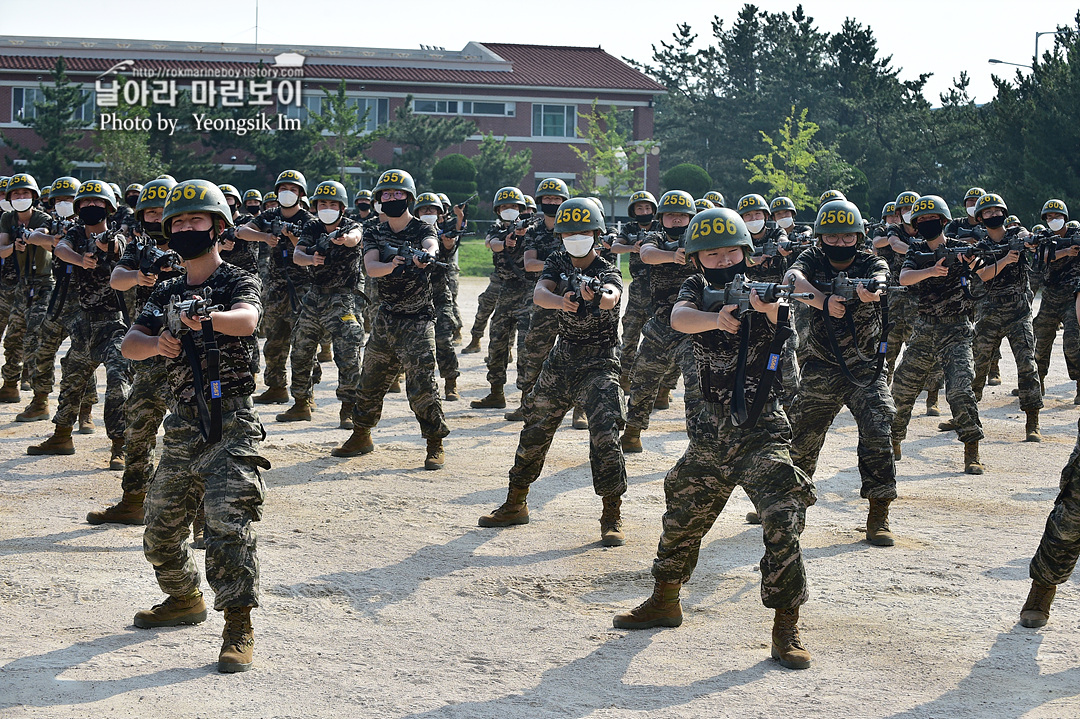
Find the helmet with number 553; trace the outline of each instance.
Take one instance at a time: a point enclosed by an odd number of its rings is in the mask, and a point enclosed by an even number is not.
[[[815,237],[825,235],[854,233],[864,238],[865,228],[861,212],[855,204],[846,200],[833,200],[822,205],[817,214],[813,230]]]
[[[315,189],[315,191],[311,198],[312,202],[316,202],[320,200],[339,202],[342,206],[342,210],[348,207],[347,196],[347,192],[344,186],[339,182],[331,180],[327,180],[320,183]]]
[[[556,234],[571,234],[588,232],[605,229],[603,216],[594,202],[586,198],[575,198],[564,201],[559,207],[553,230]]]
[[[163,213],[162,226],[164,236],[169,239],[172,219],[184,213],[208,213],[220,217],[228,228],[233,226],[232,212],[221,190],[211,182],[201,179],[195,179],[182,182],[173,187],[166,202]]]
[[[748,255],[755,251],[751,237],[740,214],[729,208],[713,208],[697,213],[687,226],[685,252],[688,257],[700,252],[729,247],[743,247]]]

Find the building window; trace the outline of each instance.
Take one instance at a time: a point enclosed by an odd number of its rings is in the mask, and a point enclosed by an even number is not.
[[[12,91],[12,121],[19,122],[36,118],[37,110],[34,102],[45,104],[46,98],[40,87],[14,87]],[[92,125],[95,121],[95,94],[93,90],[83,89],[83,102],[73,113],[75,119],[82,121],[87,125]]]
[[[510,117],[515,117],[516,104],[512,102],[472,101],[463,101],[444,99],[413,99],[413,112],[420,114],[435,114],[468,115]]]
[[[380,126],[388,124],[389,106],[389,98],[349,98],[348,102],[358,107],[358,119],[363,119],[366,111],[367,115],[365,127],[365,133],[373,132]]]
[[[576,105],[559,105],[533,104],[533,123],[532,135],[536,137],[576,137]]]

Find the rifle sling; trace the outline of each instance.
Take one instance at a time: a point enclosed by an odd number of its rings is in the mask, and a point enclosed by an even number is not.
[[[199,416],[200,432],[205,442],[209,444],[215,444],[221,440],[222,432],[222,419],[220,369],[220,352],[217,346],[212,320],[203,319],[202,329],[207,361],[207,370],[211,399],[208,407],[203,389],[204,385],[199,354],[192,331],[183,333],[181,343],[192,370],[195,399]]]
[[[887,352],[887,339],[891,326],[889,322],[887,302],[886,298],[882,296],[879,308],[882,320],[882,330],[880,338],[877,344],[877,353],[874,373],[870,379],[865,382],[858,381],[851,372],[843,356],[837,340],[831,317],[827,311],[828,295],[821,311],[831,351],[839,366],[841,372],[846,379],[857,387],[862,388],[868,387],[874,383],[882,372]],[[863,355],[859,349],[855,325],[851,313],[847,311],[848,328],[852,338],[855,351],[860,360],[866,362],[872,359]]]
[[[769,348],[769,356],[749,412],[746,407],[745,394],[746,366],[749,347],[749,338],[750,326],[749,317],[743,319],[740,329],[740,345],[732,401],[731,417],[733,426],[737,428],[751,428],[755,426],[764,407],[782,363],[782,352],[785,341],[792,335],[792,330],[788,325],[789,306],[785,304],[779,306],[775,333]]]

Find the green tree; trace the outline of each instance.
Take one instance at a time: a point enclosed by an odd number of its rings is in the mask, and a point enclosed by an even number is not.
[[[581,116],[585,123],[585,139],[588,147],[583,150],[574,145],[568,145],[585,167],[579,175],[578,184],[573,191],[576,195],[595,196],[607,200],[610,213],[614,214],[618,197],[630,194],[630,185],[635,184],[641,173],[636,164],[639,157],[630,138],[627,119],[613,106],[605,113],[598,112],[598,102],[594,99],[590,113]],[[655,143],[647,142],[647,150]]]
[[[335,93],[323,87],[324,96],[321,113],[311,115],[312,124],[316,130],[326,135],[323,141],[324,146],[334,157],[339,171],[338,180],[345,185],[349,184],[346,167],[355,166],[368,170],[375,170],[376,164],[365,157],[364,152],[379,138],[380,132],[366,133],[366,126],[369,110],[361,114],[356,100],[346,97],[346,83],[342,79]]]
[[[395,157],[393,165],[411,173],[418,186],[430,185],[431,173],[439,152],[464,141],[476,131],[475,123],[469,120],[453,117],[439,117],[415,114],[412,109],[412,98],[410,94],[395,112],[395,120],[386,129],[384,138],[402,152]]]
[[[531,168],[532,149],[527,149],[514,153],[504,137],[499,139],[489,132],[484,134],[476,154],[472,159],[476,169],[477,189],[486,202],[503,186],[519,186]],[[531,194],[532,188],[522,187],[524,194]]]
[[[94,145],[98,152],[98,160],[104,164],[102,176],[119,185],[123,188],[132,183],[144,183],[165,171],[160,156],[150,149],[150,133],[139,130],[111,130],[97,132],[94,136]],[[118,107],[112,110],[119,119],[135,119],[148,118],[150,114],[149,108],[138,105],[133,106],[121,101]],[[121,84],[125,80],[117,78]]]
[[[76,163],[90,161],[94,156],[93,151],[78,144],[82,138],[84,128],[93,121],[86,121],[77,114],[86,98],[81,86],[70,82],[67,77],[65,60],[62,56],[57,59],[51,74],[52,84],[38,83],[44,100],[34,102],[34,112],[32,117],[22,117],[20,122],[32,129],[44,144],[40,149],[32,150],[19,144],[0,132],[0,139],[15,152],[15,156],[7,154],[9,162],[15,159],[23,159],[27,161],[23,169],[44,184],[50,182],[57,177],[71,174]]]
[[[692,163],[682,163],[664,172],[662,176],[662,186],[664,190],[685,190],[697,199],[713,188],[713,180],[705,169]]]

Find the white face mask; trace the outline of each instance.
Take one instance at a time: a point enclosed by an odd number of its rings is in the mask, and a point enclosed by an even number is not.
[[[30,209],[33,203],[33,198],[21,198],[10,202],[16,212],[23,212]]]
[[[73,201],[63,201],[61,202],[57,202],[54,207],[58,216],[64,219],[73,216],[74,212]]]
[[[11,204],[5,199],[0,199],[0,211],[7,212],[11,212],[13,209]]]
[[[502,210],[499,214],[500,218],[507,222],[511,222],[515,220],[519,217],[520,213],[519,209],[512,208]]]
[[[794,225],[794,218],[790,217],[785,217],[777,220],[777,224],[784,229],[788,229]]]
[[[427,214],[419,216],[419,219],[423,222],[429,225],[435,225],[438,220],[438,215],[434,214]]]
[[[912,213],[909,209],[909,211],[902,213],[903,222],[907,224],[911,224]]]
[[[969,217],[974,217],[975,213],[975,207],[973,204],[972,206],[966,207],[966,211]]]
[[[1061,218],[1054,218],[1056,219],[1049,220],[1047,224],[1050,230],[1054,232],[1060,231],[1065,225],[1065,220]]]
[[[299,199],[299,195],[291,191],[283,190],[278,195],[278,201],[281,206],[287,208],[295,206]]]
[[[380,202],[374,202],[372,206],[374,210],[374,211],[377,215],[382,213],[382,203]]]
[[[594,245],[594,237],[591,235],[564,235],[562,241],[565,249],[571,256],[579,258],[585,257],[590,252]]]
[[[330,208],[325,208],[318,211],[318,216],[321,222],[326,225],[332,225],[340,219],[341,213],[339,210]]]
[[[745,223],[747,230],[752,234],[756,234],[760,232],[764,229],[765,225],[765,220],[756,220],[752,221],[749,221]]]

